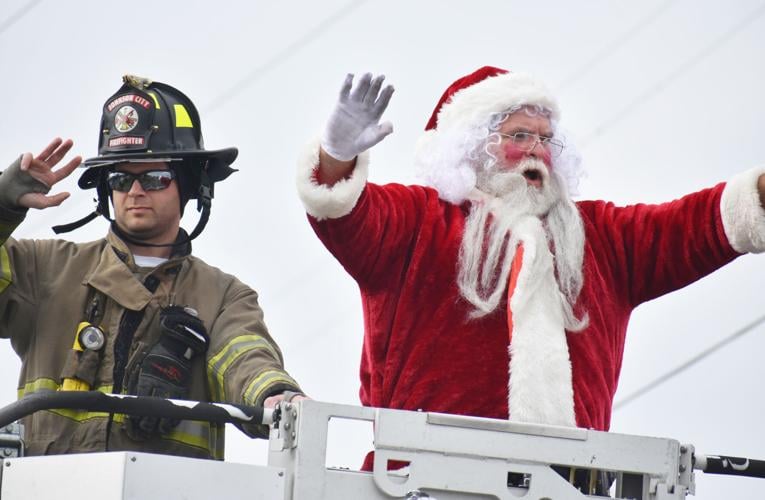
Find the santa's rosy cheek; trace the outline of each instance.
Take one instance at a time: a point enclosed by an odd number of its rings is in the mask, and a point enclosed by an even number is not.
[[[508,163],[516,163],[518,162],[527,156],[527,152],[519,148],[511,142],[506,142],[503,146],[502,151],[503,149],[504,156]]]
[[[503,144],[502,149],[506,161],[510,164],[514,164],[529,156],[529,152],[520,148],[511,142]],[[549,150],[540,144],[538,144],[534,149],[537,158],[539,158],[546,166],[551,167],[552,163],[551,155]]]

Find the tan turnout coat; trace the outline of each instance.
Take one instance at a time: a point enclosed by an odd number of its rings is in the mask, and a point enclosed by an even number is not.
[[[93,390],[113,392],[114,342],[125,310],[146,310],[132,341],[126,373],[130,374],[139,355],[155,343],[159,334],[158,313],[160,308],[172,304],[194,307],[209,332],[211,341],[205,359],[200,356],[193,360],[190,399],[261,405],[266,397],[287,390],[299,391],[298,384],[284,371],[281,352],[267,331],[256,292],[235,278],[191,255],[177,256],[149,271],[137,268],[126,245],[111,230],[105,239],[82,244],[59,240],[15,240],[9,235],[23,219],[23,213],[0,209],[0,328],[0,338],[8,338],[22,362],[18,393],[19,397],[45,390],[61,390],[66,361],[72,350],[78,324],[85,319],[86,304],[99,292],[103,294],[104,312],[99,323],[106,335],[106,344],[92,383]],[[221,425],[184,421],[170,435],[134,442],[123,429],[123,415],[115,415],[109,427],[109,415],[80,411],[43,411],[24,419],[27,450],[32,455],[106,451],[109,428],[108,450],[132,450],[198,457],[223,459],[224,429]],[[152,294],[142,283],[148,272],[160,280],[157,290]],[[268,430],[263,427],[248,426],[245,431],[252,436],[263,436]]]

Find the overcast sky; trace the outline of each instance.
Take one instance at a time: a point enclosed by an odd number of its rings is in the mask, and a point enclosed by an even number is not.
[[[588,176],[581,186],[580,199],[606,199],[621,204],[666,201],[728,179],[740,171],[765,163],[762,134],[765,130],[765,2],[583,0],[576,2],[345,0],[275,2],[135,1],[128,2],[3,0],[0,9],[0,93],[4,118],[0,122],[0,163],[8,164],[23,151],[38,151],[54,136],[72,137],[77,154],[96,155],[101,105],[120,86],[123,73],[139,74],[180,88],[199,106],[207,148],[239,147],[238,173],[217,187],[210,223],[193,247],[196,255],[245,281],[259,292],[269,328],[284,351],[287,367],[314,399],[358,405],[358,368],[363,326],[357,288],[312,233],[294,189],[295,161],[304,143],[321,131],[346,72],[383,72],[397,89],[385,116],[396,130],[372,151],[371,180],[413,183],[413,147],[442,91],[455,79],[487,64],[536,73],[559,95],[563,125],[570,130],[583,155]],[[765,402],[758,384],[765,379],[765,329],[762,325],[614,413],[611,431],[673,438],[696,446],[698,453],[739,455],[765,459],[765,436],[761,428]],[[688,288],[639,307],[631,321],[617,401],[764,315],[765,256],[746,256]],[[93,210],[92,193],[77,191],[74,175],[61,186],[74,194],[62,207],[30,214],[15,237],[52,238],[51,226],[76,220]],[[765,481],[697,474],[697,499],[759,499],[765,497]],[[0,344],[0,405],[15,400],[19,363],[8,342]],[[234,431],[228,435],[228,460],[265,464],[267,448]],[[369,444],[340,432],[335,460],[354,467]],[[108,224],[101,219],[67,236],[75,241],[89,241],[104,235]],[[187,210],[186,229],[196,224],[195,210]]]

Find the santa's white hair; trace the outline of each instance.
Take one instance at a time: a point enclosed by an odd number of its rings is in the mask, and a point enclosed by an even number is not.
[[[520,110],[534,109],[545,114],[550,120],[554,138],[565,144],[563,152],[552,160],[552,168],[562,179],[569,194],[575,197],[578,193],[578,183],[583,174],[579,152],[560,123],[560,111],[555,99],[545,85],[530,74],[522,72],[506,72],[497,68],[485,67],[453,84],[446,92],[436,108],[425,132],[418,141],[415,157],[416,172],[423,184],[436,188],[443,200],[458,204],[465,200],[475,186],[477,168],[486,168],[492,165],[475,165],[481,148],[485,147],[487,137],[511,114]]]
[[[499,142],[500,138],[496,133],[502,123],[514,112],[525,112],[546,114],[550,120],[554,138],[560,140],[565,146],[561,154],[552,158],[552,169],[562,181],[567,193],[571,196],[577,196],[579,183],[584,174],[581,164],[581,155],[558,122],[552,118],[550,110],[537,105],[518,105],[502,112],[491,113],[482,123],[463,128],[452,127],[432,135],[427,135],[418,143],[415,164],[417,175],[421,182],[436,189],[443,200],[460,205],[476,186],[476,172],[482,169],[489,170],[496,164],[497,160],[493,155],[485,155],[488,144]]]

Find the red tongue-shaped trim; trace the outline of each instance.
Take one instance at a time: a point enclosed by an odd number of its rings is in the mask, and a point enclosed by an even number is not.
[[[509,279],[507,299],[507,313],[508,335],[508,345],[511,344],[514,325],[513,324],[513,315],[511,307],[511,300],[516,287],[521,268],[524,248],[521,242],[518,246],[511,265],[511,270]]]

